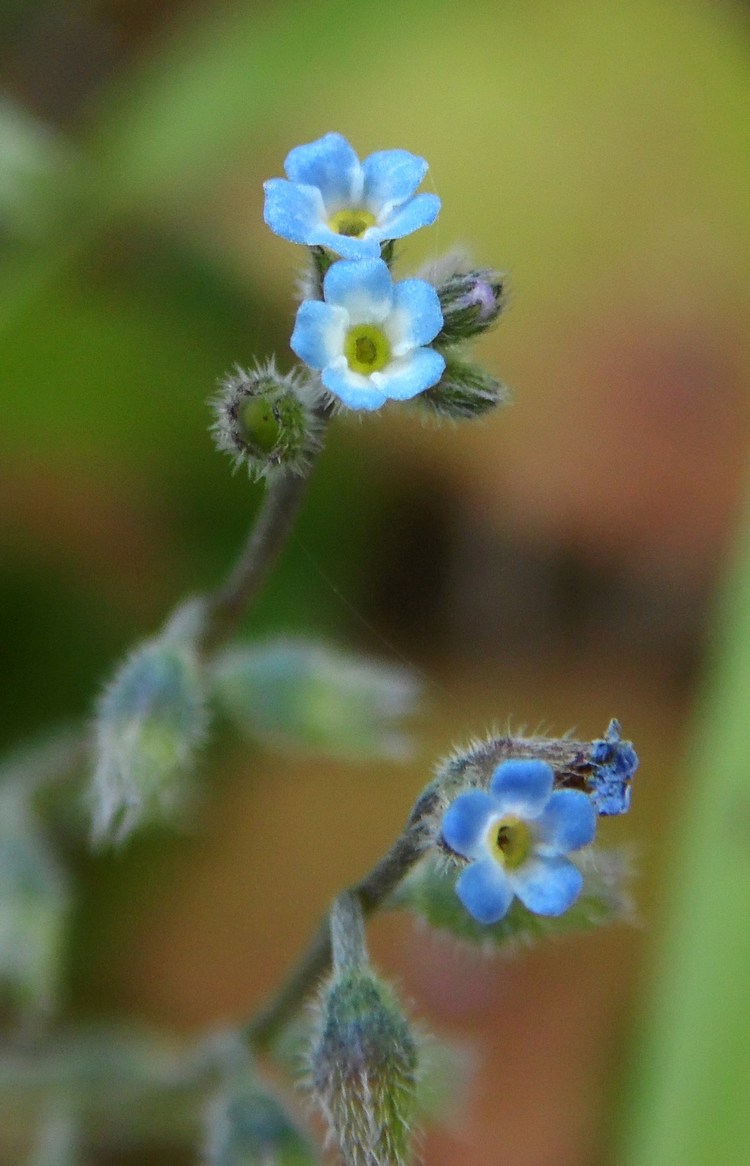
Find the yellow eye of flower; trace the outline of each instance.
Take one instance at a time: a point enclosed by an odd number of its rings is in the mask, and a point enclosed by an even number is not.
[[[340,235],[357,238],[361,238],[367,229],[375,225],[376,221],[375,216],[366,210],[347,208],[334,213],[329,220],[328,225],[332,232]]]
[[[344,351],[350,370],[366,376],[383,368],[391,359],[389,340],[381,329],[373,325],[359,324],[350,329],[345,340]]]
[[[500,864],[509,869],[514,869],[518,867],[526,860],[530,853],[532,843],[531,834],[525,822],[513,815],[507,815],[502,818],[493,822],[488,832],[487,840],[491,854]]]

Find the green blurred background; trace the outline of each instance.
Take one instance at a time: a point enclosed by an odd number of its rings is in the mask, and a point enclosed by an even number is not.
[[[92,857],[62,828],[60,843],[79,880],[65,988],[70,1016],[119,1015],[188,1031],[247,1014],[273,986],[336,889],[361,874],[393,837],[435,760],[469,735],[507,724],[595,738],[616,714],[643,758],[630,820],[604,823],[605,840],[635,846],[639,926],[559,942],[514,962],[490,964],[390,919],[374,926],[374,953],[432,1028],[472,1040],[478,1066],[471,1100],[449,1128],[428,1134],[424,1154],[434,1166],[496,1162],[504,1166],[724,1166],[749,1160],[748,952],[736,942],[750,885],[747,858],[747,608],[742,580],[730,591],[724,638],[735,657],[722,665],[713,604],[740,526],[748,447],[748,152],[750,129],[747,5],[725,1],[480,0],[469,8],[434,0],[255,3],[6,0],[0,12],[0,383],[6,406],[0,440],[0,628],[5,660],[0,732],[9,745],[52,719],[80,718],[126,646],[156,628],[179,594],[212,586],[229,563],[260,494],[211,449],[205,400],[227,368],[275,350],[286,364],[298,253],[262,225],[262,179],[281,174],[286,150],[335,128],[360,152],[399,146],[425,156],[443,209],[437,226],[405,241],[401,275],[458,243],[511,276],[511,310],[480,348],[485,365],[512,387],[514,404],[478,426],[433,428],[407,407],[336,423],[297,533],[248,630],[311,631],[421,670],[429,699],[413,761],[403,767],[286,760],[222,737],[205,762],[205,799],[192,832],[137,840],[121,855]],[[722,854],[728,824],[720,794],[699,789],[730,768],[741,804],[730,868],[703,873],[700,851]],[[716,660],[724,698],[702,698],[706,661]],[[705,829],[680,842],[676,826],[686,816]],[[691,996],[679,974],[699,952]],[[703,943],[719,903],[728,919]],[[699,1076],[683,1081],[676,1067],[697,1063]],[[689,741],[697,742],[692,774],[684,774]],[[710,1014],[717,993],[733,1007]],[[154,1162],[183,1161],[166,1147]]]

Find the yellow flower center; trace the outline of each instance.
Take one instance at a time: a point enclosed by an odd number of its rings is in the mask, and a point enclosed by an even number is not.
[[[349,367],[352,371],[366,376],[383,368],[391,358],[390,346],[387,337],[381,329],[375,326],[366,324],[358,324],[350,329],[345,338],[344,351]]]
[[[361,238],[367,229],[375,224],[376,220],[374,215],[363,209],[346,208],[334,213],[329,220],[328,225],[332,232],[349,237]]]
[[[526,860],[530,853],[532,845],[531,833],[525,822],[513,815],[508,815],[492,823],[488,832],[487,841],[491,854],[500,864],[510,869],[514,869],[518,867]]]

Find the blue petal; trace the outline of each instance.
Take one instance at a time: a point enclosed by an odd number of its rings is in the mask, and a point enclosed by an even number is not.
[[[570,861],[561,857],[547,857],[536,855],[508,874],[508,879],[514,892],[529,910],[539,915],[554,916],[563,914],[577,898],[583,886],[583,877],[579,869]]]
[[[427,171],[428,165],[425,160],[404,150],[397,149],[372,153],[363,163],[364,181],[363,199],[365,204],[376,216],[381,209],[386,215],[413,195]]]
[[[312,186],[298,186],[284,179],[271,179],[264,183],[265,195],[264,220],[274,233],[293,242],[300,244],[312,244],[315,231],[325,222],[325,210],[319,191]]]
[[[553,792],[541,815],[534,820],[534,832],[536,840],[549,849],[549,853],[563,854],[589,844],[593,840],[596,830],[596,812],[590,798],[583,791],[565,789]]]
[[[392,362],[379,372],[372,373],[369,379],[388,399],[401,400],[410,399],[437,383],[445,369],[445,361],[442,355],[430,348],[418,348],[413,350],[406,356]]]
[[[511,812],[525,818],[534,818],[542,812],[552,792],[554,779],[553,770],[546,762],[534,759],[511,759],[501,763],[495,770],[490,783],[490,790],[498,800],[501,812]]]
[[[350,408],[371,411],[381,407],[386,401],[385,395],[377,388],[371,384],[371,379],[352,372],[346,367],[331,367],[324,370],[321,377],[323,383],[326,388],[341,399],[343,403]]]
[[[367,259],[355,262],[343,261],[332,264],[324,279],[324,295],[327,303],[341,306],[347,310],[351,323],[382,323],[391,310],[393,298],[393,283],[387,266],[381,259]]]
[[[343,136],[337,133],[328,133],[316,141],[294,148],[288,155],[285,162],[285,172],[293,182],[319,188],[329,214],[344,205],[350,205],[361,198],[362,172],[356,153]]]
[[[394,284],[393,305],[395,326],[391,341],[396,345],[402,343],[412,347],[430,344],[443,326],[443,317],[437,292],[435,288],[424,280],[416,279],[407,279]],[[399,335],[395,334],[397,328]]]
[[[486,834],[490,820],[496,813],[496,802],[485,790],[473,789],[459,795],[450,805],[443,816],[442,825],[442,836],[449,847],[457,853],[467,858],[473,858],[483,852],[482,844]]]
[[[438,216],[441,204],[438,196],[428,193],[421,193],[410,200],[391,215],[379,222],[379,226],[385,239],[396,239],[401,238],[425,226],[431,225]]]
[[[381,251],[381,232],[374,228],[370,228],[365,237],[359,238],[338,234],[330,229],[327,224],[321,224],[312,231],[306,242],[310,245],[316,245],[325,247],[346,260],[361,260],[379,258]]]
[[[290,341],[290,346],[297,356],[312,368],[324,369],[343,353],[343,342],[345,329],[347,322],[346,315],[341,308],[330,305],[321,301],[307,300],[302,303],[298,310],[294,328]]]
[[[503,868],[492,859],[488,858],[471,865],[462,872],[456,883],[456,893],[463,904],[472,916],[480,923],[489,924],[499,921],[506,913],[512,901],[514,893]]]

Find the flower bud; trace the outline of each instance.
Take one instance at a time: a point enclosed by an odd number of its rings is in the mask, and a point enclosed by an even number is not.
[[[243,731],[272,744],[354,758],[382,756],[398,759],[408,752],[408,740],[400,728],[400,720],[414,709],[418,689],[415,680],[404,669],[348,655],[311,641],[283,639],[246,647],[232,647],[218,657],[211,673],[218,702]]]
[[[94,839],[121,842],[141,822],[167,816],[182,804],[186,792],[183,778],[204,735],[207,720],[203,679],[192,638],[181,638],[173,627],[135,649],[122,665],[99,701],[95,726],[96,765],[91,792]]]
[[[438,416],[461,420],[478,417],[501,405],[506,404],[510,399],[510,393],[505,386],[475,363],[464,361],[449,355],[446,359],[445,369],[438,383],[415,399],[417,403],[429,408]]]
[[[338,1144],[345,1166],[402,1166],[409,1158],[410,1129],[416,1105],[417,1046],[409,1024],[391,990],[376,975],[367,962],[355,907],[351,902],[334,908],[332,923],[334,971],[322,991],[318,1006],[318,1023],[310,1058],[313,1095],[327,1122],[331,1140]]]
[[[220,391],[210,403],[215,416],[212,431],[217,448],[232,456],[236,467],[245,462],[251,477],[259,479],[281,472],[303,473],[309,465],[312,456],[320,447],[321,422],[314,410],[316,394],[309,379],[298,369],[282,376],[272,360],[247,372],[239,368],[222,381]]]
[[[424,268],[420,275],[436,287],[443,316],[443,327],[433,343],[441,349],[473,338],[488,330],[497,320],[507,303],[504,274],[490,269],[473,268],[467,256],[461,253],[451,253]]]

